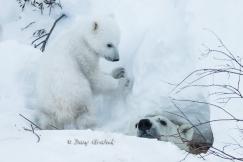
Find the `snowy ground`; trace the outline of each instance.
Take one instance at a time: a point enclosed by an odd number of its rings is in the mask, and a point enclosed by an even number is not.
[[[122,130],[127,127],[126,118],[157,110],[163,104],[160,99],[167,96],[172,88],[165,82],[179,82],[185,75],[197,67],[206,66],[211,66],[213,62],[208,62],[200,59],[202,43],[212,46],[216,45],[216,39],[202,28],[208,28],[216,32],[233,52],[242,57],[243,30],[243,2],[239,0],[232,1],[228,0],[189,0],[184,2],[177,0],[122,0],[103,0],[99,1],[91,0],[62,0],[63,10],[55,9],[49,17],[48,13],[41,15],[39,11],[34,12],[29,6],[23,13],[19,8],[17,2],[0,0],[0,24],[3,28],[2,39],[0,34],[0,128],[0,161],[5,162],[39,161],[54,162],[69,161],[73,162],[80,161],[87,161],[94,162],[98,161],[107,162],[148,161],[159,162],[163,161],[176,162],[184,159],[187,153],[179,149],[171,143],[163,142],[152,139],[144,139],[121,134]],[[29,123],[19,116],[20,113],[30,118],[33,110],[28,108],[27,100],[32,99],[32,85],[34,81],[34,72],[39,57],[43,54],[38,50],[30,46],[33,31],[43,27],[49,29],[53,21],[63,12],[69,17],[58,24],[50,40],[67,28],[79,15],[98,14],[114,14],[121,28],[121,39],[120,50],[121,60],[117,65],[101,61],[105,71],[120,65],[125,66],[128,70],[130,76],[134,78],[134,88],[126,103],[103,102],[97,99],[97,105],[101,114],[98,119],[100,124],[98,131],[85,130],[81,131],[76,130],[68,131],[39,131],[35,132],[40,136],[40,142],[37,144],[37,136],[22,127],[29,128]],[[235,128],[236,124],[232,122],[224,122],[212,124],[215,141],[214,146],[221,148],[226,144],[232,142],[235,138],[242,139]],[[232,102],[226,109],[238,117],[243,118],[242,102]],[[211,119],[225,118],[226,114],[211,107]],[[199,156],[189,155],[184,161],[204,161]],[[217,162],[228,161],[212,156],[206,156],[206,161]],[[112,141],[112,144],[91,144],[94,139]],[[74,145],[75,140],[90,142],[86,145],[82,144]],[[20,30],[33,21],[37,21],[27,29]],[[237,150],[229,152],[239,155]],[[70,139],[72,143],[68,145]]]

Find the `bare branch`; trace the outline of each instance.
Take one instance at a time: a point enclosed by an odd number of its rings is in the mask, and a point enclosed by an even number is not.
[[[34,21],[32,22],[31,22],[27,25],[25,27],[21,28],[22,31],[28,28],[35,23],[37,22]]]
[[[189,88],[209,88],[214,91],[210,93],[209,92],[209,96],[215,96],[218,103],[226,104],[233,99],[243,99],[243,96],[240,88],[241,78],[243,74],[242,69],[243,65],[239,56],[235,56],[226,46],[216,33],[208,29],[205,29],[214,35],[219,43],[218,47],[215,49],[211,49],[206,45],[202,45],[207,49],[204,55],[207,56],[212,56],[213,59],[221,63],[223,63],[215,68],[208,68],[198,69],[192,72],[185,77],[182,81],[175,85],[171,92],[176,92],[176,94],[181,92]],[[219,149],[214,146],[213,145],[205,156],[200,156],[203,158],[206,156],[213,155],[223,159],[234,161],[243,161],[243,157],[238,157],[231,153],[225,151],[229,149],[234,150],[232,151],[238,150],[243,151],[243,147],[238,140],[234,140],[234,143],[229,143],[225,145],[222,149]],[[231,118],[221,119],[215,119],[203,122],[200,122],[196,124],[190,123],[193,126],[189,129],[193,128],[196,129],[200,126],[206,124],[210,124],[216,122],[224,122],[233,121],[242,123],[243,119],[236,118],[234,115],[221,106],[217,104],[210,103],[206,101],[202,101],[187,99],[176,99],[172,98],[172,101],[189,102],[201,104],[205,104],[210,106],[221,110],[227,114]],[[228,82],[224,83],[224,82],[220,80],[221,84],[215,84],[214,82],[206,84],[201,84],[200,81],[213,77],[218,76],[222,76],[222,74],[228,77],[228,78]],[[188,119],[183,115],[173,114],[186,119]],[[229,81],[232,77],[236,83]],[[240,128],[237,129],[243,134],[243,130]],[[177,105],[173,105],[181,112]],[[243,154],[239,154],[239,156],[243,156]],[[188,143],[191,141],[184,141]]]
[[[172,98],[172,100],[176,101],[189,102],[203,104],[209,105],[217,108],[223,111],[227,114],[234,119],[238,119],[234,116],[229,112],[223,108],[217,105],[210,103],[202,101],[193,100],[187,99],[176,99]]]
[[[41,130],[41,128],[33,122],[24,116],[25,115],[19,114],[19,116],[20,116],[26,120],[31,124],[33,125],[40,130]]]
[[[36,48],[41,45],[40,49],[43,53],[44,52],[49,39],[56,25],[62,18],[67,17],[65,16],[67,15],[63,14],[57,19],[56,19],[51,28],[49,32],[40,36],[36,39],[34,41],[33,40],[31,44],[34,44],[35,49]],[[41,39],[44,38],[46,38],[40,42],[36,44],[35,43]]]
[[[33,133],[37,138],[37,143],[41,142],[40,141],[40,137],[35,131],[36,128],[40,130],[41,130],[41,128],[29,119],[24,116],[25,115],[19,114],[21,117],[30,123],[30,127],[32,128],[29,129],[24,127],[23,129],[26,131],[29,131]]]

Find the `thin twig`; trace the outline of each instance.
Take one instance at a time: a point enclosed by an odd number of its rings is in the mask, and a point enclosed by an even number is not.
[[[19,115],[33,125],[40,130],[42,130],[40,127],[30,120],[23,115],[21,114],[19,114]]]
[[[22,31],[28,28],[35,23],[37,22],[32,21],[34,22],[31,22],[27,25],[25,27],[21,28]]]
[[[33,40],[31,44],[34,44],[35,49],[36,48],[41,45],[40,49],[43,53],[44,52],[49,39],[56,25],[62,18],[67,17],[65,16],[67,15],[63,14],[58,18],[56,19],[51,28],[49,32],[45,34],[38,37],[37,39]],[[40,42],[36,44],[33,43],[35,43],[42,38],[44,38],[45,36],[45,39]]]
[[[37,127],[40,131],[41,129],[41,128],[29,119],[28,118],[21,114],[19,114],[22,118],[29,122],[30,124],[31,129],[25,128],[26,127],[22,128],[26,131],[29,131],[33,133],[37,138],[37,143],[41,142],[40,141],[40,137],[35,131],[35,130]]]

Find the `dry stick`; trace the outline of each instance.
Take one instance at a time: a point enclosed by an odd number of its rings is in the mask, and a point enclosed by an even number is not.
[[[22,30],[22,31],[26,29],[32,25],[32,24],[37,23],[33,21],[33,22],[30,23],[26,26],[20,29]]]
[[[19,114],[19,115],[33,125],[40,130],[42,130],[40,127],[30,120],[23,115],[21,114]]]
[[[31,45],[32,44],[33,44],[38,40],[48,35],[47,33],[45,34],[44,34],[36,39],[32,41]],[[35,45],[36,48],[38,45]],[[43,43],[42,41],[41,43]]]
[[[181,109],[174,101],[176,101],[172,99],[171,103],[172,101],[172,103],[180,112],[185,118],[192,126],[194,125],[191,121]],[[199,129],[196,127],[195,128],[199,133],[201,136],[201,138],[202,136],[205,141],[206,139]]]
[[[37,143],[40,142],[40,137],[34,130],[33,125],[31,125],[32,131],[36,136],[37,138]]]
[[[60,129],[55,126],[50,124],[49,124],[48,125],[57,130],[58,130]]]
[[[189,85],[192,84],[197,81],[202,79],[215,73],[215,71],[219,73],[226,72],[225,70],[223,71],[219,71],[219,69],[208,68],[206,69],[198,69],[192,72],[183,79],[180,83],[176,84],[176,85],[171,91],[171,93],[174,91],[180,86],[187,80],[192,76],[195,74],[195,76],[198,72],[202,72],[206,73],[205,75],[198,78],[190,82]],[[238,75],[240,74],[238,73],[233,71],[230,73],[233,73]],[[212,72],[207,74],[208,73],[205,72]],[[243,73],[242,73],[239,75],[243,75]]]
[[[217,98],[217,100],[221,100],[226,99],[229,101],[232,99],[241,98],[243,98],[242,94],[241,93],[238,88],[232,86],[227,84],[223,85],[217,84],[193,84],[191,85],[187,85],[182,87],[179,91],[181,91],[185,89],[197,87],[201,87],[206,88],[214,87],[221,88],[222,90],[222,91],[211,93],[210,96],[215,95],[220,96],[224,95],[227,97],[223,97]],[[231,92],[226,92],[229,91]]]
[[[211,147],[216,151],[211,151],[213,150],[210,150],[213,155],[226,159],[233,160],[243,161],[243,158],[238,158],[233,156],[229,154],[224,152],[224,149],[223,151],[214,147]],[[242,121],[243,123],[243,120],[235,119],[220,119],[216,120],[212,120],[207,122],[201,123],[197,124],[199,125],[194,125],[190,128],[189,129],[193,128],[193,127],[197,128],[197,126],[199,126],[203,124],[209,123],[211,122],[222,121],[226,120],[225,121],[229,120],[233,121],[231,120],[236,121]],[[195,151],[200,150],[198,149],[206,148],[206,146],[201,146],[201,147],[193,149]],[[183,141],[183,138],[180,139],[184,142],[182,143],[191,142],[185,139]],[[199,155],[201,158],[205,160],[204,156],[200,155]],[[183,161],[187,158],[188,154],[184,159],[181,160]],[[181,137],[180,134],[179,130],[178,133],[180,138]],[[178,115],[181,117],[183,116]],[[217,150],[219,152],[217,152],[216,153]],[[177,115],[176,113],[175,115]]]
[[[243,98],[243,97],[239,89],[239,85],[241,76],[243,74],[237,74],[238,76],[238,86],[236,87],[233,86],[228,84],[221,85],[219,84],[209,84],[205,85],[201,84],[203,85],[197,84],[191,84],[193,83],[201,79],[202,79],[202,77],[189,83],[190,84],[181,87],[177,92],[178,93],[185,89],[196,87],[205,87],[207,88],[212,87],[216,87],[224,89],[226,91],[230,91],[233,93],[221,92],[216,92],[213,94],[218,95],[221,93],[221,95],[231,94],[236,96],[229,96],[216,99],[219,100],[228,100],[226,101],[222,101],[225,103],[229,102],[231,99],[238,98]],[[213,74],[211,73],[207,74],[208,76]],[[232,73],[227,71],[226,73],[231,74],[229,73]],[[215,72],[215,74],[217,74],[220,72]],[[205,76],[206,75],[202,76],[205,77]]]
[[[194,127],[195,127],[206,124],[214,122],[228,121],[234,121],[239,122],[243,122],[243,119],[213,119],[215,120],[205,121],[207,122],[202,122],[198,124],[194,125],[193,126],[188,129],[190,129]]]
[[[214,49],[210,49],[206,45],[206,48],[208,48],[208,52],[206,53],[207,55],[212,54],[212,55],[219,54],[220,54],[227,58],[228,59],[221,59],[219,60],[226,61],[224,60],[229,61],[232,63],[231,67],[233,68],[221,69],[201,69],[193,71],[193,72],[183,79],[180,83],[176,85],[172,91],[172,92],[176,89],[187,80],[201,71],[206,73],[207,75],[202,76],[191,82],[188,86],[194,82],[195,82],[204,78],[211,75],[221,73],[227,73],[229,76],[230,78],[230,74],[234,75],[238,75],[238,84],[237,88],[239,91],[239,84],[241,75],[243,74],[241,70],[241,66],[242,68],[243,66],[241,63],[241,59],[234,56],[231,52],[226,46],[223,42],[217,35],[217,34],[212,31],[208,29],[205,29],[214,35],[220,43],[220,47],[223,47],[226,51],[227,52]],[[235,64],[239,66],[239,70],[238,68],[235,68]],[[212,72],[212,73],[209,72],[213,71]],[[181,91],[180,89],[179,92]],[[208,75],[207,73],[208,71]]]
[[[37,143],[41,142],[40,141],[40,136],[36,133],[32,124],[31,125],[32,133],[36,135],[37,139]]]
[[[190,128],[187,129],[189,129],[200,126],[206,124],[214,122],[228,121],[243,122],[243,119],[213,119],[215,120],[210,120],[205,122],[201,122],[197,124],[193,124]],[[166,110],[167,113],[177,116],[186,120],[187,120],[184,116],[174,113],[167,111]],[[181,133],[179,132],[178,132],[179,134]]]
[[[243,119],[240,119],[235,118],[231,119],[218,119],[210,120],[205,122],[201,122],[195,125],[191,125],[193,126],[187,129],[189,129],[200,126],[201,125],[202,125],[214,122],[227,121],[228,121],[243,122]],[[178,114],[166,111],[168,113],[182,118],[186,120],[187,120],[184,116],[178,115]]]
[[[191,153],[187,153],[184,158],[179,161],[180,162],[181,162],[185,161],[190,154]]]
[[[226,57],[226,59],[220,59],[220,61],[230,61],[231,65],[227,64],[222,67],[230,67],[230,68],[208,69],[202,69],[196,70],[191,73],[183,79],[180,83],[176,85],[172,92],[183,84],[192,77],[197,77],[198,74],[198,78],[192,81],[187,85],[183,87],[178,91],[182,91],[182,90],[191,86],[197,86],[202,87],[204,86],[209,87],[207,86],[218,87],[213,84],[211,85],[191,85],[194,83],[208,76],[217,74],[222,73],[228,74],[229,78],[231,75],[236,76],[234,75],[238,76],[237,86],[236,87],[229,85],[225,85],[219,86],[219,87],[232,92],[233,95],[239,96],[238,98],[243,98],[240,91],[240,82],[241,77],[243,74],[241,68],[243,66],[241,63],[241,59],[237,57],[235,57],[231,51],[227,48],[223,42],[213,31],[209,30],[207,31],[209,31],[215,36],[220,43],[220,47],[223,47],[225,51],[222,51],[208,48],[208,50],[207,54],[211,54],[214,55],[218,54],[222,56]],[[210,105],[218,108],[223,110],[224,111],[233,118],[231,119],[220,119],[208,121],[203,123],[199,123],[198,125],[193,125],[193,127],[196,127],[203,124],[220,121],[233,121],[242,122],[243,120],[237,118],[223,108],[217,105],[205,102],[189,100],[181,100],[179,101],[184,101],[200,103]],[[223,150],[218,149],[214,147],[211,147],[210,152],[211,154],[219,157],[222,158],[234,161],[236,160],[241,161],[243,161],[243,158],[238,158],[227,153]],[[222,95],[226,95],[228,93],[226,92],[217,92]],[[236,98],[236,97],[227,96],[224,98]],[[238,67],[239,65],[239,68],[235,68]]]
[[[220,154],[217,154],[219,155],[221,154],[222,155],[223,155],[225,159],[234,160],[243,161],[243,158],[238,158],[229,154],[222,150],[218,149],[214,147],[211,148],[213,149],[220,153]],[[220,158],[221,157],[223,156],[220,156]]]
[[[31,44],[33,44],[40,39],[46,36],[46,38],[42,41],[36,45],[34,45],[35,48],[41,45],[42,45],[40,49],[43,53],[45,50],[46,45],[54,29],[56,25],[62,18],[67,17],[65,16],[67,15],[63,14],[57,19],[56,19],[49,32],[48,33],[43,35],[39,37],[33,41],[32,42]]]
[[[37,138],[37,143],[41,142],[40,141],[40,136],[35,132],[35,128],[39,128],[37,129],[41,130],[42,129],[33,122],[24,116],[25,115],[19,114],[20,116],[30,123],[31,129],[25,128],[23,129],[26,131],[31,131]],[[34,129],[33,124],[35,127]]]
[[[185,102],[189,102],[196,103],[205,104],[211,106],[213,106],[219,109],[220,109],[230,116],[234,119],[238,119],[229,112],[223,108],[217,105],[202,101],[191,100],[185,99],[176,99],[172,98],[172,100]]]
[[[214,147],[212,148],[214,149],[221,153],[223,155],[218,155],[220,154],[214,151],[210,150],[213,155],[226,159],[226,158],[229,159],[230,161],[230,157],[232,160],[233,158],[234,157],[234,160],[240,160],[240,162],[242,158],[237,158],[222,151]],[[194,127],[196,128],[201,125],[208,123],[222,121],[238,121],[243,122],[243,120],[237,119],[220,119],[216,120],[213,120],[202,123],[200,123],[196,125],[194,125],[190,128],[189,129],[193,128]],[[179,136],[183,142],[184,143],[189,142],[191,142],[186,139],[182,138],[179,131],[178,132]],[[193,149],[195,151],[199,150],[200,149],[207,147],[205,146],[201,146],[201,147]],[[171,114],[181,117],[185,119],[185,117],[177,114],[171,113]],[[204,156],[200,155],[199,156],[203,159],[205,159]],[[181,160],[183,161],[187,158],[188,154],[186,157]],[[173,137],[175,136],[173,135],[169,135]],[[156,137],[154,137],[158,139],[160,138]],[[168,113],[170,113],[169,111]],[[228,158],[227,157],[228,155]]]
[[[199,87],[201,87],[205,88],[214,87],[221,88],[226,90],[231,91],[231,93],[223,92],[214,92],[214,94],[221,93],[224,95],[227,94],[234,94],[238,96],[241,96],[241,94],[238,89],[237,89],[234,87],[230,85],[224,84],[226,85],[216,84],[191,84],[193,85],[189,85],[183,86],[180,90],[180,91],[188,88]]]
[[[237,89],[239,90],[240,89],[240,85],[241,77],[240,75],[238,76]],[[239,69],[241,73],[242,70],[241,67],[242,69],[241,65]],[[241,63],[241,58],[240,60],[240,65]]]
[[[44,42],[41,48],[42,53],[45,49],[45,47],[49,39],[51,34],[55,27],[58,21],[67,16],[64,14],[62,14],[54,23],[48,35],[47,36],[47,37]]]
[[[42,130],[40,127],[30,120],[21,114],[19,114],[20,116],[29,122],[33,125],[40,130]],[[58,128],[50,124],[47,124],[53,128],[56,128],[54,129],[60,130]]]
[[[226,56],[230,57],[228,58],[232,58],[233,61],[237,63],[240,67],[243,67],[243,65],[236,59],[234,55],[227,47],[219,36],[213,31],[209,29],[205,28],[203,29],[207,31],[208,31],[213,34],[220,43],[220,45],[230,54]],[[220,52],[222,52],[221,50]]]
[[[175,90],[180,86],[187,80],[192,76],[195,74],[196,75],[197,75],[197,73],[202,72],[204,73],[199,74],[204,76],[201,76],[188,83],[188,85],[183,87],[179,89],[176,93],[179,93],[184,87],[188,87],[194,83],[208,76],[210,76],[214,74],[224,73],[237,75],[242,76],[243,74],[242,72],[238,72],[222,69],[216,69],[210,68],[212,69],[199,69],[194,71],[187,76],[178,84],[173,88],[171,92],[175,91]]]
[[[40,136],[36,133],[34,129],[35,129],[31,123],[31,129],[25,128],[26,127],[22,128],[26,131],[31,131],[37,138],[37,143],[41,142],[40,141]]]

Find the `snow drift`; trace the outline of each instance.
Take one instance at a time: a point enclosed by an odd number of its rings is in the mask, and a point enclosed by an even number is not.
[[[0,0],[0,22],[3,28],[3,37],[0,46],[0,107],[1,130],[0,139],[0,149],[2,161],[31,161],[35,160],[56,161],[78,161],[82,160],[89,161],[103,160],[108,161],[159,161],[166,159],[173,162],[181,160],[187,154],[170,143],[147,139],[126,136],[119,134],[126,132],[128,121],[135,117],[142,117],[149,113],[171,110],[171,104],[167,98],[173,87],[169,83],[177,83],[189,72],[199,66],[198,59],[200,44],[206,42],[213,44],[214,40],[201,29],[207,27],[212,29],[222,36],[231,49],[242,52],[241,46],[242,42],[240,35],[243,26],[240,20],[242,16],[242,2],[238,1],[233,2],[225,0],[207,1],[200,0],[196,1],[181,2],[177,0],[146,0],[142,1],[138,0],[131,1],[127,0],[121,1],[114,0],[100,1],[71,1],[63,0],[63,12],[67,14],[69,18],[59,23],[55,29],[50,41],[73,23],[77,16],[95,13],[113,13],[118,21],[122,32],[122,38],[120,48],[121,62],[115,65],[101,62],[101,66],[108,71],[114,67],[122,65],[128,69],[130,76],[134,76],[134,87],[132,93],[125,102],[112,96],[105,98],[97,98],[96,103],[99,114],[98,118],[99,124],[97,129],[103,132],[93,131],[36,131],[42,140],[36,145],[37,138],[33,133],[23,130],[23,126],[29,128],[29,123],[18,115],[20,113],[31,119],[33,110],[27,108],[25,99],[35,99],[32,95],[34,79],[33,72],[42,53],[30,46],[32,32],[42,27],[48,29],[61,10],[57,10],[49,17],[47,12],[41,16],[39,12],[34,12],[30,9],[23,12],[17,9],[16,2]],[[238,135],[235,131],[233,123],[213,125],[215,142],[214,146],[223,147],[225,142],[232,142],[231,135]],[[116,140],[115,147],[105,146],[92,146],[86,147],[82,145],[71,146],[66,143],[68,139],[92,140],[99,137],[111,137]],[[224,118],[225,114],[210,107],[211,113],[210,117],[207,109],[198,107],[200,111],[196,111],[202,120]],[[240,103],[230,105],[230,111],[240,117],[242,110]],[[194,98],[198,96],[198,91],[189,91],[173,97],[183,98],[186,96]],[[203,161],[194,156],[188,156],[185,161]],[[206,161],[228,161],[209,156]],[[27,29],[21,30],[32,21],[37,21]],[[193,112],[191,116],[197,118]],[[16,41],[6,41],[11,39]],[[111,131],[116,133],[106,133]],[[17,156],[12,156],[14,152]],[[231,153],[239,153],[235,151]]]

